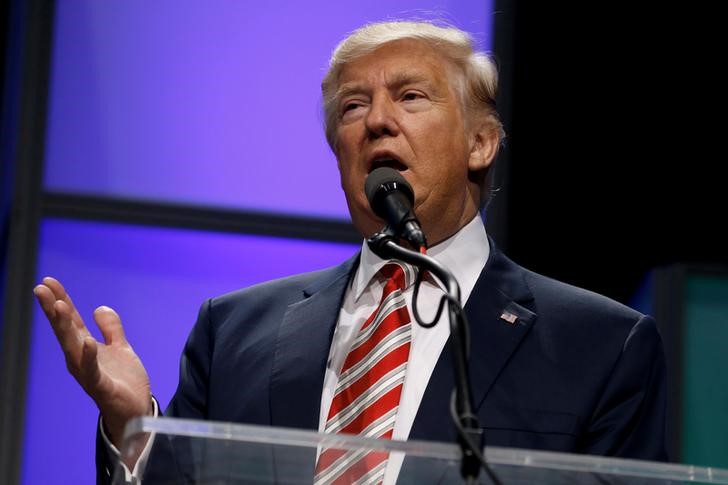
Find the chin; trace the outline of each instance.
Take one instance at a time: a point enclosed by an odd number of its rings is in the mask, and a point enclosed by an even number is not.
[[[368,238],[383,228],[384,222],[380,221],[372,214],[368,212],[358,213],[360,215],[355,215],[354,211],[351,211],[352,223],[357,230],[364,238]]]

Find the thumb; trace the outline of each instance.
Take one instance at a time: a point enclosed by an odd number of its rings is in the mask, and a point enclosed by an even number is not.
[[[126,339],[119,315],[111,308],[104,306],[99,306],[94,312],[94,319],[102,334],[107,345],[116,344],[121,344],[126,343]]]

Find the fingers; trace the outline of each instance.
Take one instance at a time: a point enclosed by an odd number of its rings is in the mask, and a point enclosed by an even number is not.
[[[81,317],[67,292],[61,283],[53,277],[45,277],[42,281],[43,285],[50,289],[56,300],[59,300],[65,302],[71,310],[71,315],[75,324],[79,324],[85,328]]]
[[[48,277],[43,279],[43,283],[35,287],[33,291],[43,311],[48,319],[65,356],[68,369],[76,376],[81,372],[81,364],[83,348],[83,343],[86,338],[93,339],[84,324],[64,288],[57,280]]]
[[[98,347],[96,340],[91,337],[87,337],[83,339],[81,357],[81,371],[83,375],[83,379],[88,388],[96,388],[101,378],[99,364],[97,359]]]
[[[94,312],[94,318],[101,331],[107,345],[116,344],[122,344],[126,343],[125,333],[124,332],[119,315],[111,308],[104,306],[99,306]]]
[[[54,318],[49,318],[50,323],[66,357],[67,365],[74,375],[78,372],[81,357],[83,337],[85,337],[72,322],[71,311],[67,304],[62,301],[56,300],[51,307],[54,314]]]
[[[53,307],[56,300],[55,296],[51,290],[46,286],[41,284],[37,286],[32,290],[46,316],[49,320],[53,320],[56,317],[54,308]]]
[[[98,353],[109,351],[104,345],[96,341],[85,326],[65,289],[56,279],[46,277],[33,291],[47,317],[65,355],[66,364],[69,371],[84,389],[98,404],[112,394],[113,382],[99,360],[105,356]],[[127,344],[119,316],[109,307],[98,307],[93,314],[107,344]],[[125,362],[115,362],[117,366]],[[108,352],[105,359],[109,359]]]
[[[63,302],[69,310],[71,318],[71,323],[79,332],[80,336],[90,335],[72,301],[58,281],[52,278],[47,277],[43,279],[43,283],[36,286],[33,291],[40,305],[49,321],[54,324],[57,317],[54,306],[57,301]]]

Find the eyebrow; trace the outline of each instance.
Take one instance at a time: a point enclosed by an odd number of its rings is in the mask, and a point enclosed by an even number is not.
[[[436,92],[438,92],[431,80],[426,75],[416,72],[398,72],[391,76],[391,78],[387,81],[388,89],[392,90],[396,90],[410,84],[422,84]],[[364,84],[358,81],[353,81],[340,86],[333,98],[337,104],[343,98],[349,95],[366,91]]]
[[[394,74],[388,84],[391,89],[397,89],[409,84],[424,84],[429,87],[434,87],[433,84],[429,78],[423,74],[416,72],[400,72]]]

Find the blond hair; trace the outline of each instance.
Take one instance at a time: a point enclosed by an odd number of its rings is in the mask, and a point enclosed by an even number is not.
[[[459,69],[458,81],[455,87],[459,95],[466,118],[466,123],[474,119],[482,119],[490,121],[499,134],[500,139],[504,137],[503,129],[496,108],[495,100],[497,91],[497,70],[493,61],[486,53],[475,50],[472,37],[462,30],[448,26],[438,26],[431,22],[413,21],[388,21],[368,24],[356,30],[337,45],[330,59],[328,72],[322,82],[322,99],[326,138],[331,148],[336,152],[335,141],[335,133],[338,123],[338,114],[335,106],[339,75],[346,64],[373,51],[387,43],[405,39],[412,39],[424,42],[436,49]]]

